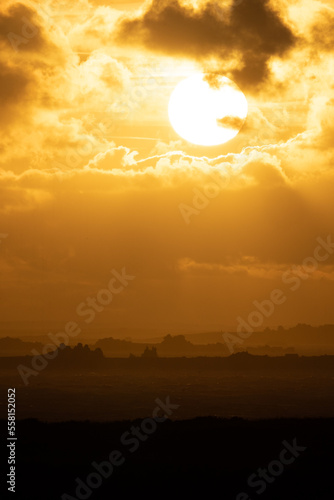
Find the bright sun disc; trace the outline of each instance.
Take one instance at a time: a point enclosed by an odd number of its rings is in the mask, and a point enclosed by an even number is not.
[[[169,104],[169,119],[175,131],[183,138],[196,145],[211,146],[223,144],[236,136],[242,127],[247,116],[248,106],[245,96],[236,84],[226,77],[208,74],[196,74],[179,83],[172,93]]]

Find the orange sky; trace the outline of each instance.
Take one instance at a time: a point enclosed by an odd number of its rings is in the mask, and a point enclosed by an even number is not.
[[[127,327],[201,330],[237,327],[237,317],[245,318],[254,308],[254,301],[264,301],[277,288],[284,290],[287,298],[262,325],[333,322],[334,261],[331,253],[310,272],[295,292],[281,278],[314,254],[319,238],[334,237],[334,207],[333,140],[334,136],[333,37],[334,8],[331,1],[299,0],[238,0],[234,6],[227,2],[186,1],[110,2],[100,0],[17,2],[4,0],[0,12],[0,101],[1,105],[0,188],[0,256],[2,321],[76,321],[78,305],[107,286],[111,271],[124,269],[135,278],[89,326],[91,334],[98,324]],[[248,101],[249,113],[244,127],[235,139],[219,147],[199,147],[182,140],[173,130],[168,119],[168,100],[177,83],[202,69],[228,76],[240,86]]]

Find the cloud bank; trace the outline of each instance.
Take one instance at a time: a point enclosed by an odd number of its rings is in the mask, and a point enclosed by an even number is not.
[[[296,37],[271,6],[269,0],[249,0],[241,2],[236,1],[235,5],[222,7],[217,2],[211,1],[203,2],[196,7],[189,3],[183,3],[179,0],[152,0],[140,17],[122,19],[119,24],[116,37],[119,42],[135,46],[139,44],[151,50],[174,56],[183,56],[196,59],[206,66],[211,62],[218,64],[219,71],[230,77],[239,85],[249,87],[257,86],[267,80],[270,74],[268,64],[272,57],[283,57],[296,43]]]

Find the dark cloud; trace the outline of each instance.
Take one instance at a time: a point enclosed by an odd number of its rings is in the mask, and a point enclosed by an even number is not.
[[[211,88],[218,90],[219,90],[226,86],[230,88],[234,88],[235,90],[240,91],[239,87],[231,80],[225,79],[227,78],[222,78],[222,75],[218,72],[209,72],[204,74],[203,80],[209,84]]]
[[[14,101],[15,102],[18,98],[18,96],[24,94],[28,83],[28,79],[23,72],[16,68],[7,67],[0,61],[0,103],[1,107],[9,105]]]
[[[220,119],[217,119],[217,124],[222,127],[235,130],[239,130],[242,126],[245,120],[241,118],[236,116],[226,116]]]
[[[296,43],[296,38],[271,6],[269,0],[246,0],[242,2],[236,1],[232,9],[223,9],[216,3],[211,0],[203,4],[201,8],[196,9],[188,5],[182,5],[179,0],[153,0],[146,12],[140,18],[126,18],[120,21],[116,33],[116,38],[120,43],[135,44],[141,44],[149,49],[170,55],[191,57],[205,64],[213,60],[218,61],[221,72],[230,75],[238,84],[253,87],[266,80],[269,76],[268,63],[271,56],[282,56]],[[228,69],[236,62],[234,69]]]
[[[13,134],[13,125],[15,121],[19,126],[26,127],[30,121],[36,108],[48,108],[58,104],[55,96],[55,83],[59,84],[64,79],[63,71],[67,63],[68,50],[61,36],[55,28],[50,28],[49,21],[43,11],[39,12],[38,5],[28,7],[19,2],[3,5],[0,9],[0,105],[2,110],[0,119],[1,129],[1,135],[8,134]]]
[[[1,40],[10,46],[16,51],[20,50],[30,52],[42,49],[48,47],[42,26],[36,12],[25,5],[18,3],[12,5],[5,11],[0,13],[0,40]]]
[[[0,105],[2,110],[0,120],[1,125],[8,125],[21,117],[21,107],[28,95],[29,79],[27,75],[19,68],[6,66],[3,62],[0,61]]]

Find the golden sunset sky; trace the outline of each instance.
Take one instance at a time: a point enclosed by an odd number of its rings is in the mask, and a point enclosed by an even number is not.
[[[298,289],[292,291],[286,273],[297,273],[305,258],[312,257],[320,239],[334,238],[334,4],[332,0],[221,0],[152,0],[145,2],[114,2],[106,0],[2,1],[0,15],[0,97],[1,109],[0,178],[0,222],[1,322],[40,321],[49,324],[77,321],[76,306],[107,286],[113,268],[136,277],[87,328],[92,335],[98,326],[182,331],[236,328],[238,316],[245,317],[254,309],[253,302],[266,300],[274,289],[282,289],[288,298],[262,325],[333,324],[334,261],[332,252],[303,278]],[[247,120],[237,137],[221,146],[203,147],[190,144],[176,134],[168,119],[168,102],[177,83],[199,72],[223,75],[235,82],[247,98],[249,110]]]

